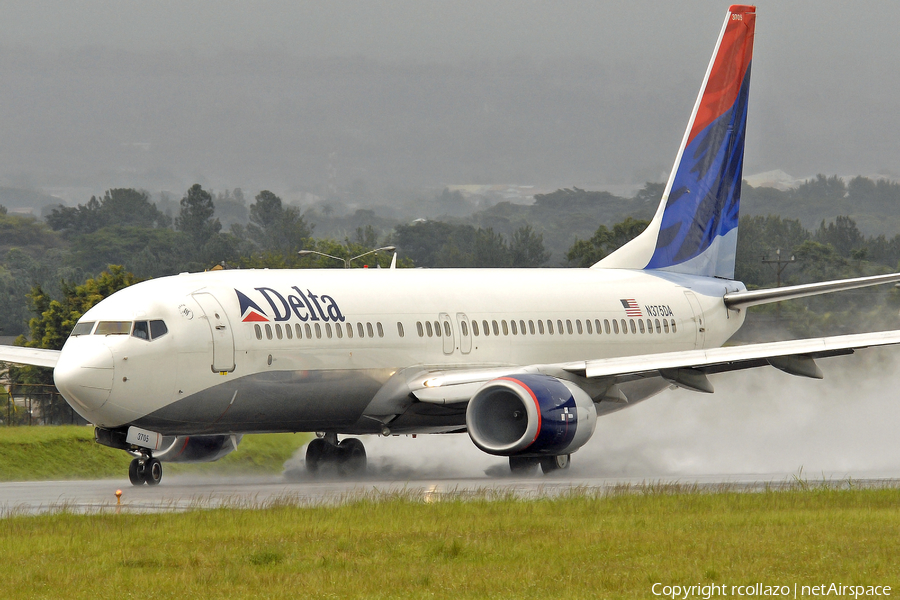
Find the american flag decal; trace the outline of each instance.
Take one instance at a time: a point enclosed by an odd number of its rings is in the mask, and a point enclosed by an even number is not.
[[[620,301],[625,309],[627,317],[637,317],[639,318],[643,316],[640,308],[635,299],[621,299]]]

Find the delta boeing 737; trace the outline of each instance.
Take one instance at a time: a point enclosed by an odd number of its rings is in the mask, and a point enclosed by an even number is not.
[[[467,433],[481,451],[508,458],[513,471],[541,468],[547,472],[568,467],[571,455],[592,437],[598,417],[633,405],[671,386],[712,393],[711,374],[768,365],[794,375],[821,378],[817,358],[851,353],[857,348],[900,343],[899,331],[722,347],[741,326],[749,306],[900,280],[897,274],[753,291],[733,279],[756,8],[738,5],[729,8],[657,212],[642,234],[589,269],[500,269],[238,270],[185,274],[143,282],[113,294],[82,315],[61,351],[1,347],[0,360],[54,368],[55,385],[72,408],[95,426],[96,441],[134,455],[128,474],[135,485],[160,483],[163,461],[210,461],[233,451],[244,434],[266,432],[320,432],[306,449],[306,467],[313,472],[328,464],[347,474],[365,470],[365,449],[355,434]]]

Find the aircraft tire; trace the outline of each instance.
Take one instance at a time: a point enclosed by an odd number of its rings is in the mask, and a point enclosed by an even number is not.
[[[148,485],[153,486],[158,485],[161,481],[163,473],[162,463],[158,459],[152,458],[145,462],[145,471],[144,473],[145,481]]]
[[[530,475],[534,473],[536,468],[540,461],[540,459],[532,457],[509,456],[509,464],[511,472],[516,475]]]
[[[568,469],[571,463],[570,455],[568,454],[562,455],[550,456],[541,458],[540,463],[542,472],[546,475],[555,472],[555,471]]]
[[[358,438],[346,438],[338,444],[339,454],[339,463],[338,467],[341,475],[350,476],[362,475],[366,471],[367,461],[366,452],[363,444]]]
[[[318,471],[321,463],[326,459],[328,452],[328,444],[324,439],[316,438],[308,444],[305,457],[305,465],[308,472],[314,474]]]
[[[135,486],[143,485],[145,482],[144,474],[145,466],[139,458],[134,458],[129,465],[128,473],[130,482]]]

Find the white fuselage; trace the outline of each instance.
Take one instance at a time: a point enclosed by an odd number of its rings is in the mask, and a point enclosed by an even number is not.
[[[656,272],[606,269],[373,269],[355,270],[238,270],[179,275],[139,283],[107,298],[82,316],[80,331],[67,340],[54,373],[58,387],[70,404],[91,423],[110,428],[133,424],[166,434],[231,433],[277,431],[377,432],[389,416],[394,432],[458,431],[465,418],[453,408],[419,407],[400,386],[391,394],[391,378],[404,373],[495,366],[544,364],[721,346],[742,325],[744,312],[726,310],[722,295],[744,288],[737,282]],[[660,379],[629,394],[630,403],[666,387]],[[163,322],[165,332],[154,336],[134,335],[147,322]]]

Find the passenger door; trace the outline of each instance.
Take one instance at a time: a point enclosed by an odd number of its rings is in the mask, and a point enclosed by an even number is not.
[[[199,292],[192,295],[205,314],[211,333],[213,344],[213,354],[211,367],[212,371],[221,373],[234,371],[235,365],[234,339],[229,320],[226,313],[217,299],[210,292]]]

